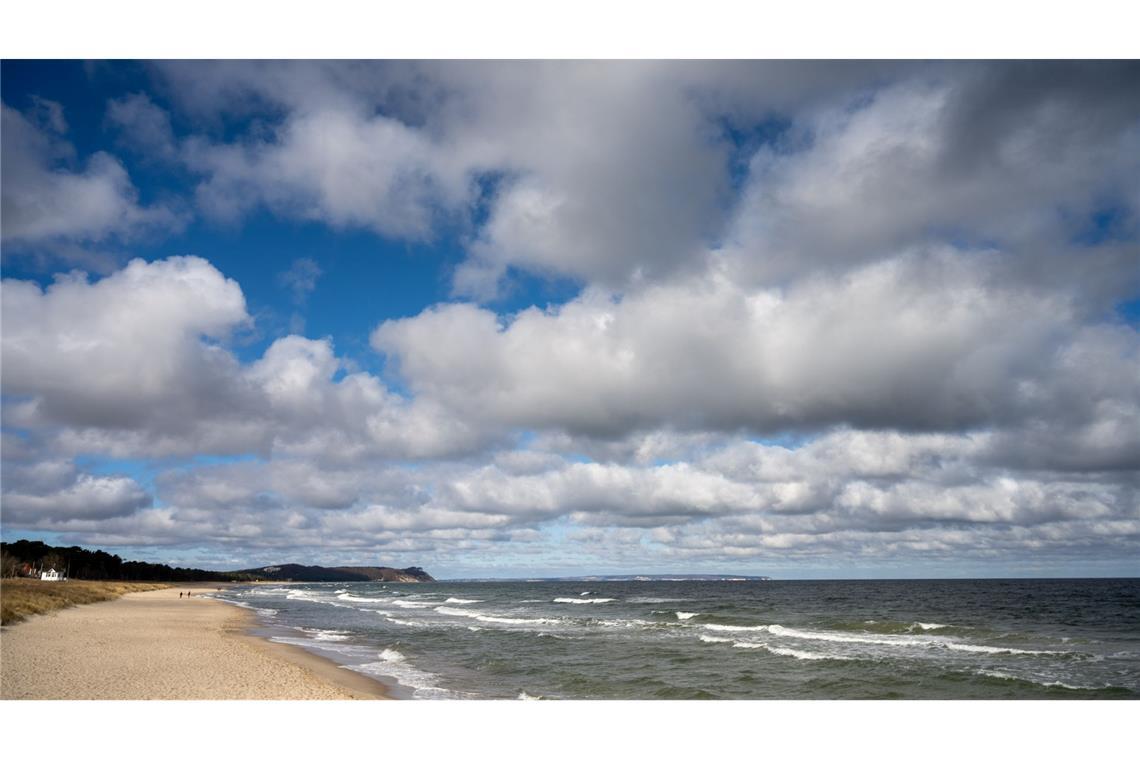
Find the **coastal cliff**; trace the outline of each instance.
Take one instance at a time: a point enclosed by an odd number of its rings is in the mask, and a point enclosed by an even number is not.
[[[232,574],[240,576],[249,576],[262,580],[287,581],[326,582],[342,581],[348,582],[377,581],[403,583],[433,582],[435,579],[420,567],[411,567],[400,569],[385,567],[334,567],[308,566],[296,564],[282,564],[237,571]]]

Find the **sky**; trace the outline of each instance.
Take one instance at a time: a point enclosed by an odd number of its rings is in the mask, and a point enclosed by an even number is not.
[[[107,549],[131,558],[224,570],[275,563],[421,565],[438,578],[638,573],[746,573],[788,578],[1138,575],[1140,565],[1140,67],[1134,62],[921,62],[3,61],[0,528],[4,537]]]

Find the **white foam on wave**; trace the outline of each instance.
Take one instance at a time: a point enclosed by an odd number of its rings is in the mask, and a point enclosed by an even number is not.
[[[310,601],[314,600],[314,595],[312,591],[291,589],[287,590],[286,597],[291,600],[301,600]]]
[[[954,650],[978,653],[998,654],[1031,655],[1038,656],[1061,655],[1068,654],[1068,652],[1058,651],[1032,650],[1027,650],[1004,647],[997,647],[982,645],[977,645],[948,642],[940,642],[938,645]]]
[[[375,597],[359,597],[346,592],[336,593],[337,598],[346,601],[377,604],[389,603],[389,600]]]
[[[305,590],[297,590],[291,589],[286,593],[286,598],[290,600],[296,600],[328,605],[345,608],[350,608],[352,607],[329,598],[320,596],[313,592]]]
[[[397,617],[391,612],[383,610],[374,610],[375,613],[384,617],[388,622],[409,627],[425,627],[425,624],[420,622],[404,619]]]
[[[301,627],[300,630],[311,636],[317,641],[342,641],[349,640],[351,636],[349,631],[332,629],[328,630]]]
[[[1069,653],[1060,651],[1027,650],[1004,647],[959,643],[936,637],[925,637],[913,636],[905,637],[886,635],[864,635],[846,634],[818,631],[805,631],[774,624],[767,627],[768,632],[776,636],[806,640],[815,640],[849,644],[864,644],[877,646],[943,648],[957,651],[986,654],[1036,655],[1064,655]]]
[[[398,599],[391,602],[396,606],[404,608],[427,608],[432,607],[438,603],[433,601],[415,601]]]
[[[404,655],[394,649],[388,648],[378,653],[376,661],[352,666],[350,668],[374,677],[380,676],[395,679],[401,686],[412,689],[413,698],[434,697],[455,697],[456,693],[438,686],[438,675],[417,669],[408,662]]]
[[[730,644],[733,648],[742,649],[761,649],[780,656],[784,656],[802,660],[850,660],[854,658],[835,654],[810,652],[786,647],[776,646],[763,642],[749,641],[730,638],[711,636],[701,634],[698,638],[705,643]]]
[[[851,660],[855,658],[840,655],[809,652],[786,647],[772,646],[765,645],[765,648],[772,653],[783,656],[787,656],[802,660]]]
[[[704,624],[703,627],[708,630],[719,631],[765,631],[769,629],[768,625],[750,626],[740,626],[716,624]]]
[[[634,604],[666,604],[686,601],[678,598],[643,597],[633,597],[625,600],[627,603]]]
[[[697,616],[702,613],[690,612],[686,612],[678,611],[674,613],[679,620],[687,620]]]
[[[456,616],[472,618],[476,618],[482,613],[461,609],[457,609],[444,606],[435,607],[435,611],[441,614],[451,616]]]
[[[539,696],[532,696],[521,690],[517,698],[518,700],[527,701],[537,701],[543,699]]]
[[[949,626],[945,624],[934,623],[916,622],[912,625],[917,627],[922,630],[935,630],[945,628]]]
[[[775,624],[763,627],[770,633],[777,636],[808,640],[828,641],[832,642],[909,647],[928,646],[931,642],[913,637],[905,638],[886,635],[861,635],[845,634],[817,631],[804,631]]]
[[[1046,687],[1058,687],[1073,690],[1096,690],[1097,687],[1089,686],[1078,686],[1059,681],[1041,681],[1025,676],[1021,676],[1004,671],[989,669],[979,669],[975,671],[978,675],[996,678],[1004,680],[1020,681]]]
[[[453,597],[450,597],[445,600],[444,604],[461,604],[459,605],[474,604],[480,603],[484,600],[469,599],[465,599]]]
[[[600,604],[615,601],[611,598],[602,598],[580,599],[562,597],[552,600],[556,603],[581,604]]]
[[[730,638],[718,637],[702,634],[698,636],[700,641],[708,643],[733,643],[734,640]]]
[[[506,624],[507,625],[526,625],[530,624],[545,625],[553,625],[562,622],[558,619],[540,618],[509,618],[483,615],[479,615],[476,619],[483,622]]]
[[[542,618],[513,618],[494,616],[471,611],[440,606],[435,608],[436,612],[445,615],[471,618],[486,623],[496,623],[508,625],[524,625],[528,624],[547,625],[562,622],[556,619]]]

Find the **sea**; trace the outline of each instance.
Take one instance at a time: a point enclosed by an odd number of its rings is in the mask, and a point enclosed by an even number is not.
[[[385,683],[396,698],[423,699],[675,700],[968,699],[1135,699],[1140,696],[1140,579],[1033,580],[715,581],[613,581],[257,584],[214,591],[216,598],[257,611],[257,635],[303,648]]]

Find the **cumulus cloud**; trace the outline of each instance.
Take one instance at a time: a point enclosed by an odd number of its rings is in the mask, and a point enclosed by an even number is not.
[[[113,100],[106,118],[132,147],[191,174],[199,210],[233,223],[255,210],[404,240],[455,240],[465,256],[452,273],[455,300],[376,325],[370,343],[385,359],[384,375],[359,370],[329,340],[285,335],[251,357],[230,350],[232,336],[252,323],[241,286],[201,257],[137,260],[101,279],[63,273],[51,284],[3,280],[4,524],[110,543],[213,547],[216,557],[358,561],[470,567],[479,564],[617,567],[690,567],[905,562],[1126,563],[1140,547],[1140,333],[1115,307],[1140,287],[1136,221],[1140,196],[1140,124],[1134,63],[1055,64],[317,63],[162,63],[157,70],[178,123],[145,92]],[[125,169],[104,153],[79,166],[66,143],[64,110],[44,100],[25,116],[4,107],[5,240],[101,240],[147,226]],[[583,288],[564,303],[503,313],[486,306],[516,271],[577,281]],[[299,311],[317,284],[321,262],[301,258],[277,278]],[[91,455],[154,463],[153,485],[83,463]],[[9,213],[10,187],[56,214]],[[66,206],[89,191],[105,200]]]
[[[72,454],[92,453],[119,457],[286,452],[332,459],[381,454],[416,457],[445,455],[472,449],[497,433],[450,415],[430,400],[409,400],[392,393],[376,376],[354,371],[334,379],[343,366],[330,341],[288,336],[273,342],[259,359],[243,365],[225,345],[230,336],[250,323],[241,287],[200,257],[177,257],[148,263],[138,258],[117,273],[91,283],[83,274],[63,275],[45,289],[30,281],[3,280],[3,386],[14,400],[5,406],[5,422],[22,428],[53,431],[60,451]]]
[[[661,426],[689,429],[748,429],[763,433],[846,424],[907,429],[960,429],[1065,414],[1089,421],[1096,403],[1115,397],[1130,406],[1136,403],[1135,383],[1112,378],[1134,376],[1137,353],[1136,333],[1127,329],[1083,330],[1074,324],[1067,294],[1025,289],[994,276],[991,253],[913,252],[842,276],[816,276],[784,289],[749,289],[718,273],[618,296],[594,290],[562,306],[543,311],[531,308],[502,321],[491,311],[463,303],[437,307],[415,317],[385,322],[372,334],[373,345],[397,361],[400,372],[420,398],[433,398],[462,415],[528,427],[551,428],[610,437]],[[1069,359],[1106,339],[1115,346],[1087,364]],[[1089,384],[1097,384],[1104,392],[1088,394]]]
[[[36,416],[59,423],[84,427],[161,432],[181,431],[203,412],[219,413],[236,404],[235,392],[225,381],[236,371],[233,357],[216,343],[248,319],[241,288],[201,258],[187,257],[148,263],[136,259],[116,274],[91,283],[83,274],[61,275],[45,289],[32,282],[7,279],[3,281],[3,384],[7,393],[32,397]]]
[[[149,230],[167,230],[179,227],[181,219],[174,211],[163,205],[141,205],[135,188],[122,164],[108,153],[100,151],[89,156],[82,167],[77,166],[73,147],[57,135],[66,126],[59,108],[51,112],[52,131],[41,130],[24,116],[5,104],[2,108],[3,128],[3,239],[10,244],[32,244],[68,241],[101,241],[111,237],[128,238]]]
[[[1059,257],[1090,224],[1090,217],[1107,208],[1125,209],[1134,238],[1140,183],[1140,114],[1135,65],[1012,64],[993,67],[955,69],[912,78],[829,106],[798,120],[784,140],[761,147],[750,160],[748,182],[726,242],[727,253],[739,264],[738,276],[761,282],[781,282],[824,269],[843,269],[891,256],[900,248],[940,241],[983,243],[1024,258],[1023,267],[1064,269],[1064,278],[1081,274]],[[1129,257],[1112,256],[1099,262],[1136,287],[1135,248]]]
[[[168,472],[158,480],[163,509],[69,523],[78,533],[120,531],[134,542],[219,541],[267,552],[300,546],[330,553],[381,550],[411,560],[456,562],[473,552],[493,552],[502,541],[526,543],[519,557],[567,552],[574,562],[584,557],[633,569],[647,562],[789,561],[840,556],[897,561],[922,555],[933,561],[984,559],[1031,547],[1042,561],[1062,559],[1094,547],[1101,559],[1121,561],[1140,544],[1140,506],[1134,481],[1109,472],[1070,474],[1008,469],[989,458],[1002,442],[992,434],[907,434],[838,430],[795,449],[732,437],[723,438],[686,462],[648,464],[594,463],[534,453],[529,462],[431,463],[411,470],[398,466],[318,466],[301,458],[241,462]],[[553,523],[561,526],[557,540],[543,529]]]
[[[433,227],[447,222],[464,232],[470,257],[454,274],[457,293],[492,299],[511,268],[617,286],[701,267],[701,249],[722,234],[730,201],[730,171],[736,147],[728,136],[730,123],[822,97],[852,83],[871,81],[885,66],[775,65],[760,72],[741,65],[626,62],[430,63],[379,64],[164,64],[159,69],[183,108],[202,117],[256,110],[273,115],[274,127],[225,144],[191,139],[184,148],[188,165],[205,177],[197,192],[200,206],[214,216],[233,219],[261,203],[281,214],[415,240],[428,238]]]
[[[1135,67],[1128,63],[911,65],[798,63],[558,62],[453,64],[427,62],[376,64],[165,64],[160,69],[190,113],[269,113],[275,126],[229,143],[190,142],[189,163],[204,176],[198,199],[211,214],[233,217],[261,202],[281,214],[423,240],[445,221],[459,226],[469,255],[453,276],[457,294],[492,299],[513,268],[619,289],[703,268],[709,247],[722,247],[738,264],[737,276],[772,284],[821,267],[857,266],[908,246],[941,242],[999,245],[1039,260],[1079,234],[1097,212],[1115,207],[1133,232],[1136,221],[1138,140]],[[1116,251],[1104,266],[1127,276],[1135,258]]]
[[[394,119],[381,116],[367,116],[353,110],[329,111],[295,116],[276,130],[271,139],[219,145],[193,139],[183,148],[189,167],[207,177],[196,189],[197,202],[207,215],[231,221],[260,204],[287,216],[324,222],[335,228],[357,227],[394,237],[421,240],[433,238],[436,218],[465,199],[468,186],[463,176],[448,171],[441,164],[430,138]]]

